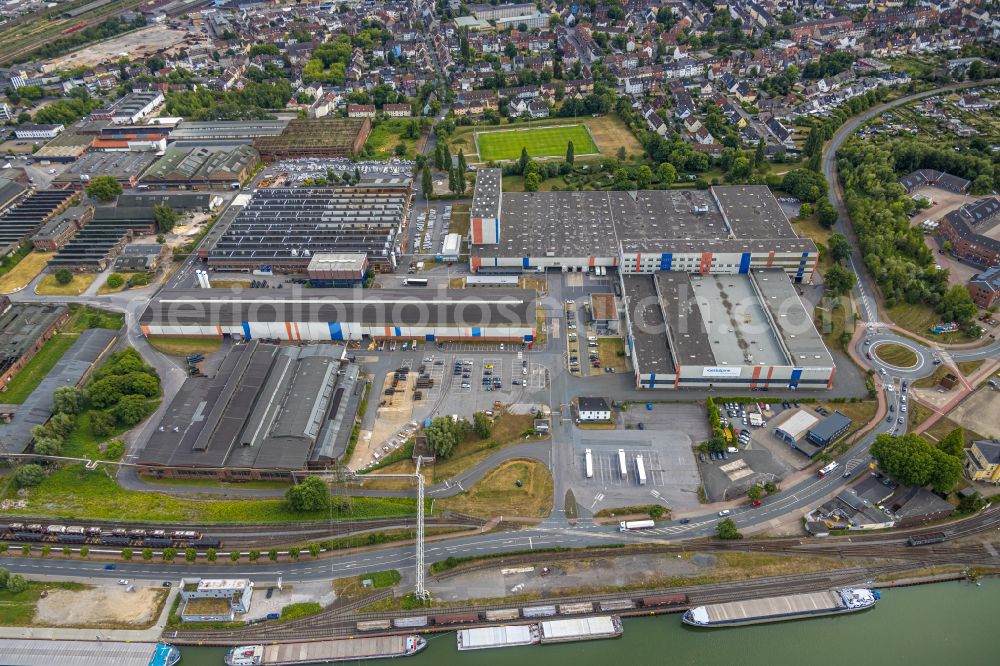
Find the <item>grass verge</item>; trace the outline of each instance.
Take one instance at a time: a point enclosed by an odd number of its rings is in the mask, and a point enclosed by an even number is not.
[[[935,388],[945,376],[951,372],[951,369],[947,366],[943,364],[937,366],[933,374],[913,381],[912,386],[916,388]]]
[[[12,261],[8,266],[6,258],[4,264],[0,267],[0,293],[8,294],[22,289],[30,283],[44,268],[55,253],[31,252],[17,261]],[[18,252],[8,256],[8,258],[18,256]]]
[[[455,233],[459,234],[464,238],[468,236],[470,228],[470,204],[454,204],[452,208],[452,213],[451,222],[449,226],[450,233]]]
[[[949,344],[973,342],[977,338],[971,338],[960,330],[952,333],[933,334],[930,330],[931,326],[940,322],[941,318],[931,307],[923,304],[899,304],[888,309],[889,318],[897,325],[919,336],[944,344]]]
[[[72,279],[68,284],[62,285],[57,282],[55,275],[47,275],[40,280],[35,289],[36,294],[40,295],[67,296],[80,296],[94,281],[96,276],[93,274],[78,273],[73,275]]]
[[[118,521],[137,520],[157,522],[242,523],[283,522],[318,520],[342,520],[389,517],[408,517],[416,514],[415,500],[407,498],[382,498],[352,497],[345,507],[316,512],[294,512],[283,499],[257,499],[253,501],[179,498],[164,494],[143,492],[122,488],[103,470],[86,470],[83,465],[68,465],[49,474],[41,484],[30,491],[23,509],[0,510],[0,514],[6,513],[67,519],[113,520]]]
[[[78,335],[66,334],[56,334],[49,339],[21,371],[7,384],[7,388],[0,399],[3,403],[14,404],[22,404],[35,389],[77,339]]]
[[[475,516],[490,517],[497,515],[507,515],[525,517],[545,517],[550,513],[553,502],[553,483],[551,475],[543,464],[532,460],[512,460],[501,465],[489,472],[467,492],[437,501],[437,506],[442,509]]]
[[[197,337],[193,338],[166,336],[152,336],[147,339],[150,345],[164,354],[176,356],[185,356],[197,353],[206,354],[215,352],[220,348],[222,341],[220,337]]]
[[[985,360],[976,360],[970,361],[960,362],[956,364],[959,371],[967,378],[978,370],[985,362]]]
[[[911,429],[916,429],[929,418],[934,413],[930,408],[914,400],[910,400],[908,406],[909,421],[908,426]]]
[[[350,600],[359,598],[365,595],[365,590],[392,587],[401,582],[401,575],[398,570],[393,569],[380,571],[343,578],[333,580],[332,584],[338,599]],[[364,581],[370,581],[370,587],[365,587]]]

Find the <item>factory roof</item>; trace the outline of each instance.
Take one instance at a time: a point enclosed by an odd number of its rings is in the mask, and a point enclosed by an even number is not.
[[[501,169],[493,168],[477,170],[476,183],[473,200],[470,210],[470,218],[477,218],[494,219],[499,217],[501,202]]]
[[[256,152],[247,144],[228,147],[212,146],[182,147],[171,146],[164,154],[143,176],[143,181],[204,181],[214,179],[231,180],[239,178],[242,172],[250,166],[257,158]]]
[[[504,324],[533,326],[536,319],[536,293],[532,290],[477,289],[443,290],[410,288],[406,289],[330,289],[284,290],[280,297],[268,290],[246,290],[238,293],[225,289],[162,290],[141,315],[140,323],[148,325],[239,325],[243,322],[287,322],[292,321],[349,322],[371,325],[416,326],[442,324],[459,327]]]
[[[666,334],[666,328],[653,277],[649,275],[637,275],[629,274],[622,276],[625,305],[631,325],[632,345],[637,364],[643,374],[674,374],[676,370]]]
[[[803,304],[788,276],[780,269],[759,269],[752,272],[754,284],[771,322],[771,327],[778,335],[793,365],[797,367],[817,366],[822,367],[831,367],[834,363],[833,359],[817,330],[812,317]]]
[[[350,397],[359,389],[357,369],[346,373],[342,361],[346,349],[341,345],[315,345],[299,347],[280,347],[252,341],[230,348],[213,378],[189,378],[168,407],[159,425],[140,455],[139,464],[182,467],[302,469],[311,461],[332,453],[340,430],[353,424],[353,412],[348,419],[345,410],[359,403]]]
[[[716,365],[723,366],[758,365],[786,365],[788,360],[750,276],[745,274],[690,275],[692,292],[690,298],[700,311],[707,342],[710,346]],[[693,338],[700,333],[693,327],[689,332]],[[683,366],[687,361],[679,353],[679,361]],[[782,274],[785,284],[790,285],[789,279]]]
[[[765,186],[715,187],[710,191],[692,190],[647,190],[628,192],[566,192],[500,193],[489,180],[484,182],[484,194],[480,198],[480,183],[477,179],[472,217],[492,217],[490,212],[498,205],[501,227],[499,244],[473,247],[473,256],[552,256],[557,257],[616,256],[619,244],[624,252],[662,252],[665,248],[675,252],[816,251],[812,240],[797,237],[782,210]]]
[[[307,268],[309,272],[320,271],[350,271],[354,273],[359,273],[365,270],[367,258],[365,254],[361,253],[316,253],[312,257]]]
[[[250,142],[257,137],[272,136],[279,136],[288,124],[289,120],[258,120],[254,121],[226,121],[192,122],[185,121],[170,133],[170,141],[240,140]]]
[[[684,272],[659,271],[652,277],[669,337],[675,360],[678,365],[716,365],[716,360],[703,317],[702,310],[694,296],[692,276]]]
[[[55,178],[53,183],[79,183],[84,180],[103,175],[110,175],[120,181],[128,181],[133,178],[138,179],[156,160],[156,154],[149,152],[92,152],[84,155],[72,164]],[[81,179],[86,175],[87,179]]]

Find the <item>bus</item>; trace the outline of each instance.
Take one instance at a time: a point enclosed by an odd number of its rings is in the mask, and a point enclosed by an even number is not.
[[[637,474],[639,485],[646,485],[646,474],[644,466],[643,456],[641,454],[636,456],[636,462]]]
[[[428,284],[428,279],[424,278],[405,278],[403,282],[404,286],[409,286],[426,287]]]
[[[626,457],[624,449],[619,449],[618,454],[618,458],[620,473],[621,478],[626,479],[627,477],[627,472]]]
[[[839,467],[839,462],[834,461],[819,470],[818,473],[819,478],[823,478],[835,470]]]
[[[585,456],[586,478],[592,478],[594,474],[593,467],[593,460],[592,453],[591,449],[585,449]]]

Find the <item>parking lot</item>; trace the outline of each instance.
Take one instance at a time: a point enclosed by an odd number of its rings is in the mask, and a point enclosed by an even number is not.
[[[354,162],[346,158],[303,158],[277,161],[267,168],[266,175],[287,174],[287,182],[289,186],[302,186],[305,180],[327,179],[329,174],[335,174],[341,179],[346,173],[353,177],[356,173],[373,178],[382,177],[411,177],[415,166],[413,161],[396,159],[384,161],[371,160]]]

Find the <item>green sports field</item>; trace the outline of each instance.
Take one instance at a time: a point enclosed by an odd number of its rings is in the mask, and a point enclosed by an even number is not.
[[[484,162],[506,160],[514,160],[520,157],[522,148],[526,148],[531,158],[548,157],[565,157],[568,142],[573,141],[575,156],[598,153],[599,151],[586,127],[582,125],[559,126],[485,132],[476,134],[480,160]]]

